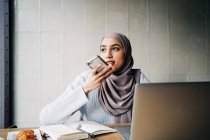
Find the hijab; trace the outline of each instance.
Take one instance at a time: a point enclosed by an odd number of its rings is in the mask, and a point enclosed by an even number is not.
[[[110,33],[112,34],[105,35],[102,39],[109,37],[113,37],[117,39],[121,44],[124,48],[125,52],[125,56],[124,63],[120,68],[120,69],[116,71],[105,80],[99,88],[99,94],[98,99],[99,97],[99,102],[104,111],[109,114],[115,117],[115,122],[118,123],[126,123],[131,122],[132,114],[133,97],[134,93],[134,88],[135,84],[140,82],[140,70],[138,69],[132,69],[133,65],[132,49],[131,46],[129,39],[126,36],[119,33]]]

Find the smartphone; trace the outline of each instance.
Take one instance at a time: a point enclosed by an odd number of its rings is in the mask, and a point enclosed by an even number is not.
[[[101,64],[100,68],[97,70],[98,72],[102,70],[104,67],[108,66],[108,64],[98,55],[96,56],[87,62],[87,65],[92,69],[99,65],[100,64]]]

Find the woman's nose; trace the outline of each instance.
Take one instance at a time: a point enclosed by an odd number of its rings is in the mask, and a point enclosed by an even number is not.
[[[112,52],[111,51],[107,51],[106,58],[112,58]]]

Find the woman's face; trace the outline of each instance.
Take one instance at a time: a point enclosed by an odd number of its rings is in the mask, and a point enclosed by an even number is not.
[[[117,71],[124,63],[125,59],[125,52],[124,48],[121,44],[116,38],[112,37],[108,37],[103,39],[100,48],[101,46],[100,51],[100,55],[108,64],[112,66],[112,68],[113,72]]]

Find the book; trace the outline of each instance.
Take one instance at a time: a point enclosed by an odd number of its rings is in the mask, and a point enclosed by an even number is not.
[[[16,135],[22,130],[18,131],[14,131],[8,132],[7,136],[7,140],[15,140],[16,139]],[[36,135],[36,140],[43,140],[39,129],[31,129],[33,130],[35,135]]]
[[[107,126],[96,122],[90,121],[79,121],[66,125],[67,124],[50,125],[44,126],[40,126],[39,130],[40,128],[41,133],[47,134],[51,139],[56,140],[64,140],[81,139],[90,138],[95,136],[98,135],[108,133],[116,132],[116,130]]]

